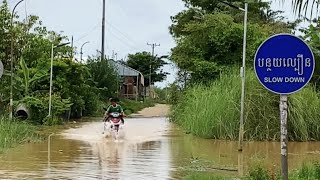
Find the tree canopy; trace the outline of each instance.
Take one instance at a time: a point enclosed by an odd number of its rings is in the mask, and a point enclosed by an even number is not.
[[[177,44],[172,50],[171,59],[176,63],[180,70],[188,72],[193,80],[197,82],[205,82],[217,78],[222,71],[231,66],[235,65],[240,66],[242,60],[243,38],[243,17],[244,13],[240,10],[229,7],[219,1],[197,0],[184,0],[188,9],[181,12],[171,18],[172,24],[169,28],[170,32],[175,39]],[[265,2],[257,0],[249,2],[248,24],[247,33],[247,59],[249,67],[252,64],[254,55],[257,48],[267,37],[274,34],[287,32],[292,33],[299,21],[291,22],[286,22],[280,11],[272,11],[270,7],[270,2]],[[236,1],[232,4],[239,7],[243,7],[244,1]]]
[[[132,68],[139,71],[143,74],[145,78],[144,77],[145,82],[144,82],[146,86],[149,86],[150,64],[151,66],[151,79],[152,83],[162,81],[166,79],[166,77],[169,73],[163,71],[162,67],[167,63],[163,60],[158,57],[153,57],[150,53],[146,52],[139,52],[135,54],[129,54],[128,57],[127,65]]]

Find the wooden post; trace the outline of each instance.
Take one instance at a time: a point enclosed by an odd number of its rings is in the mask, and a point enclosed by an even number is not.
[[[280,139],[281,143],[281,175],[283,180],[288,180],[288,144],[287,125],[287,111],[288,107],[287,102],[287,95],[280,95],[280,113],[281,127],[281,135]]]
[[[138,101],[139,93],[139,73],[137,77],[136,88],[136,92],[137,90],[136,95],[136,101]]]
[[[243,153],[242,152],[238,152],[238,175],[241,177],[243,177],[244,173],[244,169],[243,158]]]

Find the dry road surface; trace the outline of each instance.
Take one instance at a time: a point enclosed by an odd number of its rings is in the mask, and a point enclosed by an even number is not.
[[[158,117],[166,117],[168,115],[170,107],[168,106],[170,105],[162,104],[157,104],[153,107],[146,108],[139,112],[135,114],[132,114],[131,117],[141,117],[145,118]]]

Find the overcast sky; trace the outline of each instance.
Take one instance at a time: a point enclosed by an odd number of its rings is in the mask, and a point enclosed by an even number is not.
[[[171,23],[170,17],[176,14],[184,9],[184,3],[180,0],[106,0],[106,55],[111,57],[114,51],[117,55],[117,59],[125,58],[128,53],[134,53],[140,51],[151,51],[151,47],[146,43],[160,43],[160,47],[156,47],[155,52],[158,56],[169,54],[171,49],[176,44],[167,30]],[[60,32],[69,37],[74,36],[74,46],[78,47],[77,52],[79,57],[81,45],[87,41],[91,42],[83,47],[84,56],[96,54],[96,50],[101,50],[101,27],[102,5],[102,0],[26,0],[26,3],[21,3],[17,9],[19,15],[24,16],[28,14],[38,15],[48,29]],[[279,5],[282,0],[278,0],[272,4],[272,8],[285,10],[285,14],[290,20],[294,18],[291,8],[291,0],[286,0],[285,5]],[[164,69],[172,74],[167,81],[155,84],[162,87],[169,82],[174,81],[175,70],[172,66],[168,66]],[[11,8],[12,8],[18,0],[7,0]]]

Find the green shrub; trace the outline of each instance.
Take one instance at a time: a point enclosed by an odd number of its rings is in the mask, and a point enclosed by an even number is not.
[[[31,117],[29,117],[29,121],[30,121],[36,124],[48,124],[48,125],[53,123],[55,122],[46,122],[51,118],[47,118],[48,114],[48,106],[49,98],[47,97],[35,97],[27,96],[17,103],[17,104],[21,103],[26,104],[30,111]],[[61,115],[67,111],[70,110],[71,104],[69,99],[61,99],[60,96],[53,95],[52,98],[52,114],[55,118],[56,124],[57,122],[57,118],[60,118]]]
[[[267,170],[261,166],[257,166],[255,167],[251,169],[250,168],[249,174],[246,179],[251,180],[268,180],[272,179],[271,176]]]

